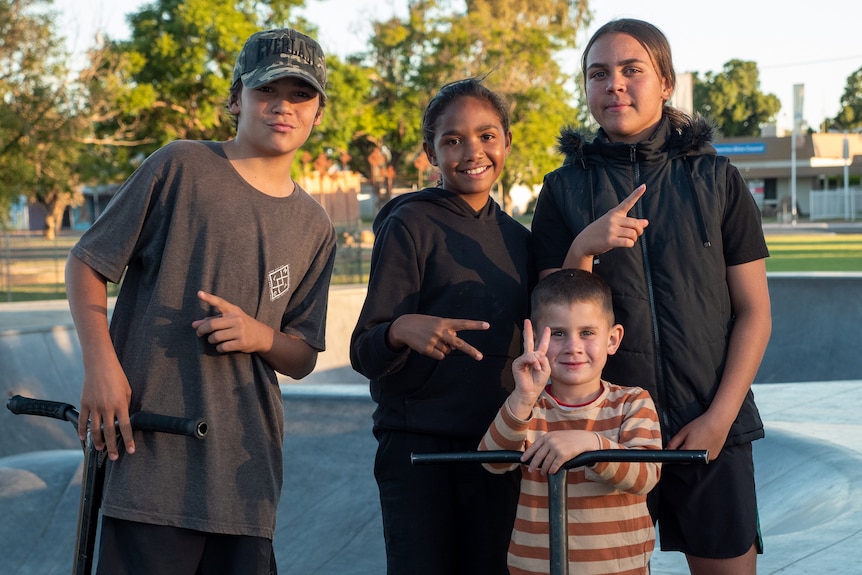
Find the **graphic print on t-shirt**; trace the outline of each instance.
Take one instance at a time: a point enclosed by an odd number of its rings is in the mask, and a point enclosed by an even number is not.
[[[269,272],[270,300],[274,301],[289,292],[290,286],[290,264],[285,265]]]

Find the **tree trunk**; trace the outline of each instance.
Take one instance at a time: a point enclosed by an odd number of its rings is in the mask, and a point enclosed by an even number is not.
[[[46,203],[47,212],[44,226],[43,237],[48,240],[52,240],[56,238],[57,233],[61,230],[63,218],[66,209],[70,204],[65,195],[59,195],[60,197]]]

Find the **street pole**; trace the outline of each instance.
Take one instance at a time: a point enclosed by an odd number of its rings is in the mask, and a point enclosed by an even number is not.
[[[791,213],[793,226],[797,224],[797,187],[796,166],[798,137],[800,137],[801,133],[803,110],[804,88],[804,84],[794,84],[794,105],[791,153]]]
[[[851,196],[849,186],[849,168],[850,162],[848,134],[848,130],[844,130],[843,149],[843,153],[844,165],[843,169],[844,183],[845,205],[845,219],[848,220],[854,219],[855,214],[851,212]]]
[[[797,222],[796,201],[797,194],[796,183],[797,185],[796,168],[796,162],[797,130],[796,121],[794,121],[792,130],[791,153],[791,222],[794,226]]]

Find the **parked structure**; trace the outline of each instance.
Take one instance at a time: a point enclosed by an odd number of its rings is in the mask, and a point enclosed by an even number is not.
[[[862,219],[862,187],[859,182],[862,175],[862,133],[845,134],[839,133],[797,134],[795,155],[796,163],[795,177],[797,215],[813,219]],[[791,221],[792,214],[793,176],[792,162],[794,137],[790,135],[768,135],[759,137],[731,138],[719,139],[715,146],[718,152],[729,157],[743,175],[762,210],[765,217],[776,217],[780,221]]]

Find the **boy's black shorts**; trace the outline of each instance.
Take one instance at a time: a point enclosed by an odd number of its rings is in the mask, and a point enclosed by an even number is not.
[[[726,559],[744,555],[755,543],[758,554],[764,551],[759,527],[751,443],[724,448],[718,458],[706,464],[663,465],[659,485],[648,495],[648,503],[653,519],[657,522],[661,551],[679,551],[696,557],[716,559]]]
[[[277,575],[276,564],[271,540],[258,537],[215,534],[174,527],[148,524],[103,517],[96,575]]]

